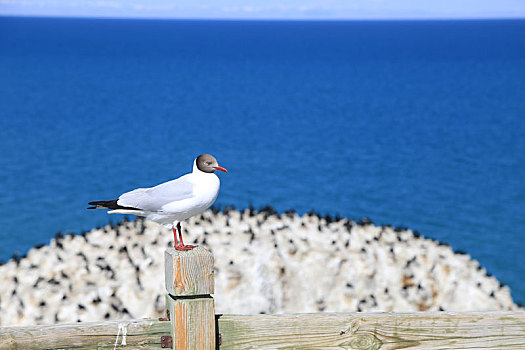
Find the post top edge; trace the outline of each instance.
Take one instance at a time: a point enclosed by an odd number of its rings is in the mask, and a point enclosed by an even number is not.
[[[171,256],[179,256],[183,257],[196,256],[202,256],[209,255],[213,256],[213,254],[207,249],[201,246],[199,246],[187,251],[182,251],[176,250],[173,248],[168,248],[165,250],[165,254]]]

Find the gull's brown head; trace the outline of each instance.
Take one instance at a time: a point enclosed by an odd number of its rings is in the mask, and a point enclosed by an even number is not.
[[[196,159],[196,165],[199,170],[206,173],[213,173],[217,170],[222,171],[226,173],[228,173],[228,171],[223,167],[219,165],[216,159],[212,155],[208,154],[201,154],[203,155],[199,155]]]

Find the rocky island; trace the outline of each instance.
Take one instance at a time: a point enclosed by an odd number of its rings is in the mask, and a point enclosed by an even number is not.
[[[242,314],[306,312],[405,311],[469,311],[516,310],[521,308],[512,301],[509,288],[487,273],[476,260],[461,252],[454,252],[450,246],[425,238],[410,230],[376,225],[365,219],[357,221],[345,218],[325,216],[310,213],[301,216],[292,211],[280,214],[267,207],[257,211],[251,208],[240,211],[230,208],[210,210],[183,223],[183,232],[186,241],[201,245],[212,251],[215,257],[215,309],[217,313]],[[173,245],[172,232],[159,225],[138,219],[94,229],[81,235],[60,233],[47,245],[31,248],[25,257],[14,257],[0,267],[0,326],[158,317],[164,313],[164,250]]]

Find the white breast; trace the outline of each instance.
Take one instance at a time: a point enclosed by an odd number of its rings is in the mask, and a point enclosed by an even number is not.
[[[162,207],[162,212],[168,216],[170,221],[181,221],[193,216],[201,213],[210,207],[216,199],[220,188],[220,180],[214,173],[192,173],[187,179],[194,184],[193,191],[193,195],[189,198],[183,200],[171,202]]]

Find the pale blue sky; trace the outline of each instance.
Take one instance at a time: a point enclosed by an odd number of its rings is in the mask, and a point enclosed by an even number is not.
[[[525,18],[525,0],[434,0],[430,1],[410,0],[291,0],[287,1],[267,0],[156,0],[0,0],[0,15],[53,16],[110,17],[145,18],[205,18],[256,19],[419,19],[442,18]]]

